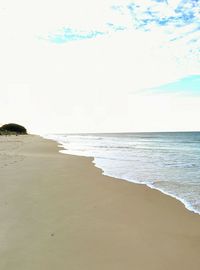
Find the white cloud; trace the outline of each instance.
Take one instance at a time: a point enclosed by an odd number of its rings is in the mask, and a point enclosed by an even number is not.
[[[21,0],[14,2],[10,0],[0,2],[0,28],[1,32],[0,55],[0,70],[1,74],[0,87],[0,103],[1,111],[0,122],[18,121],[27,126],[30,130],[39,132],[92,131],[158,130],[166,127],[170,129],[187,127],[194,129],[195,124],[190,121],[184,111],[187,103],[192,109],[189,116],[195,116],[199,103],[199,99],[187,101],[176,97],[173,102],[171,97],[156,96],[149,97],[134,95],[139,89],[159,85],[199,71],[199,63],[194,54],[188,55],[188,46],[185,38],[180,39],[173,43],[169,43],[169,37],[157,26],[152,27],[151,32],[144,32],[139,29],[130,28],[132,24],[126,8],[125,13],[114,12],[110,7],[114,5],[121,5],[126,6],[129,1],[117,1],[107,0],[95,2],[91,0],[83,1],[25,1]],[[98,30],[106,30],[108,21],[126,25],[128,29],[93,39],[66,43],[59,45],[38,40],[37,36],[61,29],[63,26],[91,30],[91,26]],[[185,127],[178,117],[182,112],[186,120]],[[176,34],[184,34],[186,30],[179,29]],[[177,110],[175,103],[180,105]],[[167,125],[163,124],[163,117]]]

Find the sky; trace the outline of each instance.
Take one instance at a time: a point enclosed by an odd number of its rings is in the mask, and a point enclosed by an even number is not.
[[[62,0],[43,1],[35,0],[0,0],[0,124],[15,122],[26,126],[29,132],[38,134],[51,133],[84,132],[123,132],[146,131],[171,131],[200,130],[200,0],[194,0],[95,0],[74,1]]]

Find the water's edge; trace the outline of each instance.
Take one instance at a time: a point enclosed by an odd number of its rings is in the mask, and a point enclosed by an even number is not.
[[[116,177],[112,175],[106,174],[103,169],[103,168],[97,166],[96,162],[95,161],[95,157],[93,156],[88,156],[72,154],[68,153],[66,148],[63,143],[58,140],[54,139],[51,138],[50,140],[54,141],[58,144],[58,148],[63,148],[60,150],[59,151],[61,154],[78,156],[83,157],[87,157],[92,159],[92,162],[95,167],[101,170],[102,175],[103,175],[117,179],[122,181],[126,181],[131,183],[136,184],[144,185],[152,189],[160,191],[163,194],[173,198],[182,203],[188,211],[192,212],[192,213],[200,215],[200,213],[191,207],[192,206],[183,199],[170,193],[166,192],[161,189],[154,186],[146,183],[144,182],[138,182],[133,180]],[[42,136],[45,139],[49,139],[48,137]]]

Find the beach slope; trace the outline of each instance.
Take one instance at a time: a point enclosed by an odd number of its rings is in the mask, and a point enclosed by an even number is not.
[[[95,270],[170,270],[200,270],[200,216],[188,211],[183,204],[174,199],[148,187],[114,179],[102,175],[101,170],[95,168],[90,158],[60,154],[56,143],[37,136],[16,136],[0,137],[0,270],[7,270]]]

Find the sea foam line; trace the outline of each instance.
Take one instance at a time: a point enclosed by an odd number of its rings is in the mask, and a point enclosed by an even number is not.
[[[96,161],[96,157],[92,156],[88,156],[81,154],[73,153],[73,151],[69,152],[71,151],[66,147],[66,143],[63,143],[58,137],[49,135],[43,135],[41,136],[45,139],[50,139],[57,142],[59,147],[63,149],[61,150],[58,151],[63,154],[80,156],[84,157],[88,157],[93,158],[93,160],[92,162],[96,168],[101,169],[103,175],[108,176],[114,178],[118,180],[127,181],[132,183],[137,184],[145,185],[152,189],[157,190],[164,194],[173,198],[179,201],[184,205],[186,209],[196,214],[200,215],[200,212],[193,208],[192,205],[182,198],[177,196],[172,193],[168,192],[165,191],[160,188],[154,186],[152,182],[152,184],[149,184],[143,181],[139,181],[123,177],[123,178],[116,176],[110,174],[105,172],[103,168],[98,166]]]

